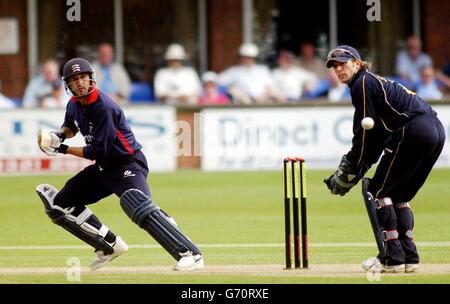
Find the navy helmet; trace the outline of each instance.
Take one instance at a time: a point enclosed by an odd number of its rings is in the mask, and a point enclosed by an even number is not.
[[[361,60],[361,58],[357,50],[354,48],[350,46],[346,45],[340,45],[335,48],[328,53],[326,64],[327,68],[331,68],[333,66],[333,62],[335,61],[342,62],[346,62],[349,60],[353,59],[357,60]]]
[[[63,80],[65,81],[69,78],[75,75],[83,73],[88,73],[92,75],[94,75],[95,71],[91,65],[88,61],[82,58],[74,58],[66,62],[66,63],[63,68]]]
[[[90,75],[91,82],[92,86],[92,90],[95,86],[95,71],[91,64],[85,59],[81,58],[74,58],[68,61],[67,61],[63,68],[63,74],[62,79],[65,85],[66,91],[73,94],[70,90],[68,80],[69,78],[78,74],[86,73]],[[93,91],[89,90],[89,93]],[[81,97],[80,95],[76,97]]]

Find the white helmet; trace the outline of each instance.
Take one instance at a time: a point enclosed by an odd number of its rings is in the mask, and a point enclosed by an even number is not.
[[[165,60],[169,61],[170,60],[185,60],[186,58],[186,53],[183,46],[179,44],[172,44],[168,46],[168,47],[165,54]]]
[[[251,43],[245,43],[243,44],[242,44],[239,50],[239,55],[242,57],[251,57],[255,58],[258,57],[259,53],[259,49],[258,48],[255,44]]]

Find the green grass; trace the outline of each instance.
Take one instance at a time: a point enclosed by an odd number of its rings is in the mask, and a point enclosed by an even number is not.
[[[179,171],[174,173],[150,174],[149,182],[155,202],[175,218],[182,229],[198,244],[282,244],[284,236],[282,172],[268,172],[208,173],[196,171]],[[331,196],[322,181],[329,171],[308,171],[308,222],[311,265],[330,264],[358,264],[366,258],[375,254],[377,247],[314,247],[318,243],[349,242],[373,242],[373,236],[360,193],[360,184],[345,197]],[[84,245],[79,240],[51,222],[45,214],[43,206],[34,191],[36,184],[49,183],[61,188],[70,176],[18,176],[14,177],[0,177],[0,218],[0,246],[33,246]],[[140,273],[131,275],[88,272],[82,274],[82,283],[294,283],[371,283],[364,277],[312,277],[285,275],[281,270],[278,276],[259,275],[197,274],[187,274],[177,275]],[[415,215],[415,240],[419,242],[450,242],[450,236],[450,206],[448,202],[450,195],[450,170],[437,169],[433,171],[425,185],[411,204]],[[66,262],[69,257],[79,257],[83,267],[88,265],[93,256],[92,249],[34,250],[0,250],[0,268],[29,267],[67,267]],[[207,265],[256,265],[279,264],[282,270],[284,258],[282,246],[248,248],[205,247],[203,251]],[[124,238],[128,244],[157,244],[148,234],[132,223],[121,209],[118,198],[113,195],[90,207],[95,213],[112,231]],[[132,248],[123,256],[114,261],[110,266],[135,266],[172,265],[174,261],[166,252],[159,248],[142,249]],[[68,283],[64,274],[5,274],[0,272],[0,283]],[[439,273],[435,275],[424,274],[383,276],[382,283],[450,283],[450,273]],[[450,264],[450,247],[418,247],[424,264]]]

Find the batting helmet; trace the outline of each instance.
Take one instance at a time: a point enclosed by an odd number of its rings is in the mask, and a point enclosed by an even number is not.
[[[70,90],[68,80],[69,78],[78,74],[86,73],[90,75],[91,83],[91,88],[88,93],[89,95],[95,87],[95,71],[91,64],[86,60],[82,58],[74,58],[65,63],[63,70],[63,75],[62,79],[63,79],[66,90],[69,94],[76,95]],[[84,97],[82,96],[75,96],[78,97]]]
[[[66,62],[66,63],[63,68],[63,80],[65,81],[69,78],[75,75],[83,73],[87,73],[91,74],[91,76],[96,72],[88,61],[82,58],[74,58]]]

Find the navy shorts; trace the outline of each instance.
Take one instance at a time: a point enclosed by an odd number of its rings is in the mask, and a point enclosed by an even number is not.
[[[97,164],[90,165],[81,171],[76,175],[67,181],[63,188],[59,191],[54,201],[55,204],[63,208],[88,205],[95,203],[104,198],[114,193],[119,197],[125,192],[130,189],[138,189],[151,197],[150,189],[147,182],[148,168],[147,162],[143,153],[138,150],[131,160],[127,161],[122,164],[117,164],[111,167],[102,167]]]

